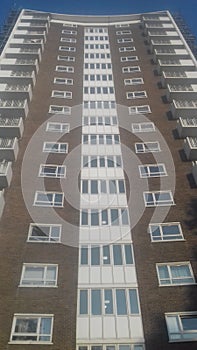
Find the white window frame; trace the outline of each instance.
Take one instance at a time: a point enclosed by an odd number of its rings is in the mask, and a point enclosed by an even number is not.
[[[149,207],[166,206],[170,206],[175,205],[172,193],[170,190],[165,190],[167,191],[162,190],[164,191],[149,191],[143,192],[143,194],[145,206],[149,208]],[[160,195],[162,194],[167,194],[169,195],[169,199],[163,200],[157,200],[156,196]],[[151,201],[148,202],[146,199],[146,196],[150,196],[152,197]]]
[[[130,24],[128,23],[124,23],[120,24],[116,24],[115,27],[116,28],[123,28],[130,27]]]
[[[124,43],[128,43],[133,42],[133,38],[119,38],[121,39],[117,39],[117,43],[122,43],[120,44]]]
[[[140,66],[129,66],[127,67],[122,67],[122,73],[134,73],[142,71],[141,70]]]
[[[139,168],[140,178],[145,178],[160,177],[167,176],[167,173],[165,165],[162,163],[159,163],[155,164],[147,164],[139,165],[138,168]],[[151,170],[153,167],[158,168],[163,168],[163,170],[159,172],[152,172]],[[143,172],[144,167],[145,168],[147,168],[147,171],[145,172]]]
[[[61,39],[60,37],[60,42],[72,43],[76,43],[78,41],[74,38],[68,38],[62,37]]]
[[[64,133],[69,133],[70,131],[70,124],[66,123],[56,122],[48,122],[47,124],[46,131],[51,132],[57,132],[62,133],[66,134]],[[59,129],[55,128],[50,129],[50,126],[54,126],[52,125],[56,126],[55,125],[59,127]]]
[[[140,85],[144,84],[144,81],[142,77],[138,77],[140,78],[125,79],[124,78],[124,82],[125,86],[130,85]]]
[[[53,90],[52,93],[51,97],[57,98],[72,99],[72,92],[70,91],[65,91]]]
[[[34,243],[60,243],[61,241],[62,225],[60,224],[53,224],[35,223],[31,223],[29,227],[27,242]],[[48,232],[44,234],[44,232],[42,237],[40,234],[38,236],[34,235],[32,235],[33,229],[34,227],[41,231],[45,229],[50,232]],[[59,231],[58,234],[53,232],[54,230],[56,231],[57,230]]]
[[[184,329],[182,321],[184,318],[192,318],[193,315],[196,320],[197,316],[197,311],[192,311],[194,312],[181,312],[165,313],[165,317],[167,326],[168,334],[170,343],[179,342],[184,342],[184,341],[188,342],[193,341],[197,341],[197,327],[193,330],[184,330]]]
[[[133,45],[133,47],[121,47],[119,48],[119,52],[132,52],[136,51],[136,49]]]
[[[130,106],[129,109],[129,113],[130,115],[135,114],[144,114],[151,113],[151,110],[149,105],[141,105],[137,106]]]
[[[58,266],[57,264],[53,264],[33,263],[23,263],[20,282],[19,287],[24,287],[26,288],[31,287],[47,288],[52,288],[57,287],[58,271]],[[29,266],[29,268],[41,269],[43,270],[43,274],[42,279],[36,278],[31,280],[31,278],[25,278],[26,268],[27,270]],[[53,279],[48,279],[47,273],[48,275],[48,268],[51,269],[49,268],[53,267],[55,271],[55,278]],[[29,282],[31,283],[24,283],[26,282],[30,281]],[[31,282],[32,280],[32,284]]]
[[[40,164],[40,166],[38,176],[40,177],[57,178],[65,178],[66,176],[66,167],[62,165],[48,164]],[[47,169],[48,168],[54,168],[54,173],[48,173],[43,171],[43,168]],[[62,171],[63,169],[63,173]]]
[[[62,142],[49,142],[51,141],[47,142],[48,141],[44,142],[43,147],[43,152],[50,153],[59,153],[63,154],[68,153],[68,143]],[[51,149],[53,148],[49,149],[49,147],[47,150],[47,145],[50,145],[51,143],[51,146],[55,145],[59,146],[57,147],[57,151],[56,149]],[[62,149],[62,145],[66,146],[66,150]]]
[[[52,344],[53,323],[54,319],[54,315],[52,314],[14,314],[11,331],[10,339],[9,343],[12,344],[44,344],[42,345]],[[24,320],[31,319],[29,320],[36,319],[37,321],[37,331],[33,333],[27,332],[15,332],[17,320],[19,320],[20,319]],[[51,320],[50,334],[44,334],[40,333],[42,319],[47,319],[45,318],[50,318]],[[21,338],[23,335],[25,339],[28,335],[33,337],[34,336],[38,339],[34,340],[12,340],[14,339],[12,338],[17,336]],[[40,337],[44,338],[42,337],[45,336],[50,339],[46,341],[42,340],[39,340]]]
[[[35,193],[34,202],[34,206],[45,207],[56,207],[61,208],[63,207],[64,199],[64,194],[61,192],[43,191],[36,191]],[[52,195],[52,200],[50,201],[44,201],[38,200],[38,196],[41,194],[44,194],[45,196],[50,195]],[[56,195],[60,196],[60,194],[62,198],[61,202],[56,202]]]
[[[150,153],[159,152],[161,151],[159,142],[157,141],[149,141],[151,142],[139,143],[135,143],[135,152],[138,153]],[[153,148],[152,149],[146,146],[151,146],[149,145],[154,144],[158,146]],[[142,147],[142,149],[140,150],[136,147],[139,145],[143,146]]]
[[[57,65],[55,71],[60,72],[60,73],[63,72],[70,73],[74,73],[74,67],[72,66],[62,66],[58,65],[58,67]]]
[[[141,90],[143,91],[137,91],[127,92],[126,95],[127,99],[136,99],[143,98],[147,98],[147,94],[145,90]]]
[[[76,47],[63,46],[59,46],[59,51],[68,52],[76,52]]]
[[[151,237],[151,241],[156,243],[157,242],[167,242],[184,240],[182,229],[180,223],[181,222],[168,222],[164,223],[153,223],[149,224],[149,228],[148,230]],[[170,235],[166,235],[163,233],[163,229],[166,227],[170,228],[172,226],[177,226],[178,230],[179,230],[179,234],[175,234],[173,233]],[[159,235],[154,236],[154,226],[156,229],[156,226],[158,231],[159,229]],[[179,237],[181,238],[177,238],[177,236]],[[156,238],[156,239],[154,238],[155,236]]]
[[[128,208],[126,207],[115,207],[117,208],[112,208],[103,210],[97,209],[81,209],[80,218],[80,220],[81,226],[85,227],[93,227],[112,226],[120,226],[118,225],[124,226],[128,226],[129,224],[129,217]],[[91,224],[92,220],[92,214],[96,214],[98,218],[98,224]],[[104,221],[103,222],[102,212],[105,212],[103,211],[107,212],[107,216],[108,222]],[[83,225],[83,213],[87,215],[87,223]],[[116,210],[117,217],[114,221],[112,216],[113,216],[112,212]]]
[[[160,287],[164,287],[167,286],[167,287],[171,286],[190,285],[196,284],[193,272],[192,267],[189,261],[185,262],[176,262],[158,263],[156,264],[157,278],[158,276],[159,285]],[[172,273],[171,268],[176,267],[182,267],[180,266],[185,266],[188,268],[190,275],[188,276],[181,276],[173,277]],[[161,266],[165,266],[167,270],[168,274],[169,277],[163,278],[161,278],[159,271],[159,267],[163,267]],[[189,279],[187,280],[189,281],[184,283],[180,281],[183,279]],[[167,283],[162,283],[162,280],[169,280],[169,282]],[[191,281],[192,278],[192,283]]]
[[[75,62],[75,57],[74,56],[70,56],[58,55],[57,58],[58,61],[68,61],[66,62],[72,61],[70,62]]]
[[[135,135],[135,133],[150,132],[154,132],[155,131],[155,127],[154,123],[150,122],[144,122],[142,123],[133,123],[131,124],[132,130],[132,131]],[[150,125],[151,126],[146,128],[148,129],[142,127],[146,125]],[[137,126],[138,128],[135,127]]]
[[[77,24],[72,23],[68,22],[69,23],[63,23],[63,27],[68,27],[77,28]]]
[[[139,60],[138,56],[122,56],[121,58],[120,56],[120,61],[123,62],[129,62],[138,61]]]
[[[116,31],[116,35],[131,35],[132,34],[131,30],[125,30],[121,31]]]
[[[63,114],[70,115],[71,113],[71,107],[67,106],[54,105],[50,105],[49,108],[49,109],[48,113],[57,114]],[[56,108],[59,109],[61,109],[61,111],[56,110]]]
[[[77,31],[73,30],[62,30],[62,34],[68,34],[73,35],[77,35]]]
[[[73,79],[67,78],[55,77],[53,82],[55,83],[53,84],[71,85],[73,85]]]

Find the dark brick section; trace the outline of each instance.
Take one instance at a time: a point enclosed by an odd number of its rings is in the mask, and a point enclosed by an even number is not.
[[[78,250],[77,246],[78,240],[79,210],[79,192],[76,191],[75,200],[76,207],[69,199],[71,188],[77,189],[80,174],[81,112],[80,107],[82,100],[83,41],[83,28],[77,27],[77,44],[64,44],[67,46],[76,46],[76,53],[65,53],[58,51],[58,47],[63,44],[59,39],[66,36],[60,33],[65,27],[60,24],[52,23],[50,28],[34,90],[28,117],[25,123],[25,129],[23,137],[20,141],[20,149],[17,161],[13,165],[13,177],[10,188],[5,191],[6,205],[1,219],[0,234],[0,307],[1,313],[0,330],[0,349],[38,349],[42,349],[43,345],[8,345],[14,313],[23,313],[54,314],[53,345],[45,345],[45,349],[63,350],[76,348],[76,317],[77,295],[78,265]],[[63,232],[65,244],[26,243],[29,224],[33,222],[23,200],[21,185],[21,170],[23,158],[27,147],[35,131],[50,118],[48,111],[50,104],[72,106],[72,116],[57,116],[57,121],[70,123],[71,132],[62,136],[61,142],[69,142],[69,151],[65,161],[67,168],[66,178],[62,186],[65,194],[64,208],[55,210],[61,217],[72,224],[71,228]],[[42,263],[54,263],[59,265],[58,282],[58,288],[18,288],[23,262]],[[72,100],[50,98],[52,90],[64,90],[73,92]],[[45,179],[45,189],[51,191],[55,190],[61,191],[59,180]],[[74,86],[53,84],[54,77],[64,77],[74,79]],[[61,73],[55,72],[55,66],[64,64],[75,68],[74,74]],[[51,155],[47,159],[48,164],[63,164],[65,155]],[[76,56],[76,62],[69,62],[57,61],[58,54]],[[39,165],[38,159],[42,152],[40,147],[40,154],[34,153],[30,159],[38,175]],[[46,133],[44,125],[41,145],[45,141],[53,141],[53,133]],[[32,196],[38,188],[40,179],[36,178],[32,180]],[[47,208],[38,209],[44,213]]]
[[[155,66],[152,62],[152,57],[149,53],[145,38],[139,24],[134,24],[127,28],[110,28],[110,42],[117,103],[124,106],[141,105],[150,104],[152,113],[147,115],[150,121],[154,122],[168,145],[174,161],[176,173],[176,187],[174,197],[176,205],[171,207],[163,222],[181,222],[185,241],[179,242],[152,243],[147,232],[148,226],[155,208],[147,208],[135,226],[132,231],[141,305],[146,345],[146,350],[188,350],[196,350],[196,342],[169,344],[164,315],[167,312],[197,311],[196,286],[159,287],[156,271],[156,263],[163,262],[179,262],[190,261],[195,275],[197,271],[196,257],[197,251],[195,247],[197,218],[196,211],[196,190],[190,182],[191,162],[184,161],[182,157],[183,140],[176,139],[176,122],[169,117],[169,104],[165,102],[166,89],[159,89],[160,77],[155,74]],[[122,145],[126,145],[135,154],[134,142],[140,141],[139,137],[143,136],[147,142],[157,140],[156,133],[134,135],[131,131],[131,121],[139,122],[140,116],[130,117],[126,108],[124,113],[118,115],[121,127],[121,139]],[[123,146],[123,161],[126,162],[127,174],[126,178],[128,199],[130,195],[130,189],[134,194],[131,198],[130,212],[131,222],[135,208],[135,194],[143,201],[143,195],[144,179],[140,179],[138,169],[133,169],[132,164],[128,165],[125,151]],[[134,42],[127,44],[117,44],[117,38],[124,37],[129,37],[129,35],[116,36],[115,31],[125,29],[131,29]],[[126,91],[137,91],[139,90],[147,90],[148,99],[126,100]],[[145,85],[124,86],[124,78],[142,77]],[[139,159],[143,164],[156,163],[153,154],[140,154]],[[122,73],[122,67],[138,65],[142,68],[140,73]],[[149,190],[159,190],[161,178],[153,178],[148,181]],[[140,61],[130,62],[120,62],[120,56],[138,56]],[[120,53],[118,48],[122,46],[135,46],[137,51]],[[168,176],[163,180],[167,190],[171,190]],[[165,163],[162,152],[157,154],[157,161]],[[173,169],[166,163],[168,175],[172,175]],[[157,213],[164,214],[164,208],[159,207]]]

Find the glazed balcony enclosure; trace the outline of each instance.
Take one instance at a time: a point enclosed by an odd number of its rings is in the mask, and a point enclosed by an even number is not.
[[[12,163],[6,160],[1,160],[0,163],[0,189],[5,188],[9,186],[12,178],[12,169],[11,165]]]
[[[16,118],[11,118],[7,117],[4,118],[0,117],[0,137],[12,138],[14,137],[21,138],[23,134],[24,128],[23,119],[22,117]]]
[[[177,130],[180,138],[193,137],[195,137],[197,134],[197,114],[195,118],[195,115],[194,117],[182,118],[181,116],[177,122]]]

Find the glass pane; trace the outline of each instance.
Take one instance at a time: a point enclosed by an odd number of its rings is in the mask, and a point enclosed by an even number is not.
[[[41,318],[40,329],[40,334],[47,334],[47,335],[51,333],[51,318],[47,317],[49,318]]]
[[[108,225],[108,211],[107,210],[103,210],[102,213],[102,225]]]
[[[108,289],[104,290],[104,300],[105,314],[113,314],[113,304],[112,291],[111,289],[107,290]]]
[[[91,226],[98,226],[99,224],[99,213],[95,211],[91,211]]]
[[[116,226],[119,225],[119,220],[118,209],[111,209],[111,224],[112,226]]]
[[[29,319],[23,318],[18,318],[16,321],[15,328],[15,330],[14,328],[15,333],[35,333],[37,332],[37,328],[38,320],[37,318],[27,318]]]
[[[98,194],[98,181],[96,180],[91,180],[91,194]]]
[[[128,213],[126,209],[121,209],[122,223],[124,225],[128,225]]]
[[[88,248],[86,247],[82,247],[81,250],[81,264],[83,265],[87,265],[88,263]]]
[[[82,211],[82,212],[81,216],[82,214],[81,224],[84,225],[88,225],[88,212],[86,211]]]
[[[109,190],[110,194],[116,194],[117,193],[117,189],[116,182],[115,180],[109,180]]]
[[[138,303],[137,293],[136,289],[130,289],[129,292],[130,309],[131,314],[139,314],[139,310]]]
[[[197,315],[191,315],[189,316],[181,316],[181,320],[183,329],[185,331],[195,331],[193,330],[197,331]]]
[[[87,194],[88,192],[88,180],[83,180],[82,183],[82,193]]]
[[[110,264],[110,251],[109,246],[103,246],[103,264],[105,265]]]
[[[126,315],[127,313],[126,301],[125,290],[123,289],[120,289],[116,290],[116,297],[117,311],[117,315]]]
[[[100,183],[100,189],[101,193],[107,193],[106,182],[106,180],[101,180]]]
[[[91,293],[91,303],[92,315],[101,315],[101,291],[99,290],[92,290]]]
[[[87,290],[81,290],[80,293],[80,314],[88,314],[88,294]]]
[[[100,247],[91,247],[91,265],[100,265]]]
[[[125,193],[124,181],[122,180],[118,180],[119,192],[120,193]]]
[[[113,255],[114,265],[122,265],[123,261],[122,263],[122,252],[121,245],[113,245]]]
[[[127,244],[128,245],[124,245],[125,254],[125,258],[126,264],[133,264],[133,258],[131,245]]]

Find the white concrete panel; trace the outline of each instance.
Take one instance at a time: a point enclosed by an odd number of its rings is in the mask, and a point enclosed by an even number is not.
[[[101,269],[101,283],[104,284],[111,284],[113,283],[113,279],[112,268],[111,266],[103,266]]]
[[[78,317],[77,322],[77,334],[76,336],[78,340],[85,340],[89,339],[89,318],[85,317]]]
[[[93,266],[95,267],[91,267],[90,270],[90,284],[101,284],[101,268],[99,267]]]
[[[110,316],[105,317],[104,315],[103,320],[103,339],[116,339],[116,331],[115,318]]]
[[[91,317],[90,320],[90,340],[98,339],[102,339],[103,335],[102,337],[102,318],[98,316],[99,317]]]
[[[79,267],[78,278],[78,283],[81,284],[88,284],[89,282],[89,267]]]
[[[116,318],[116,326],[117,338],[121,341],[120,339],[122,338],[127,339],[131,338],[130,337],[129,326],[130,328],[128,317],[124,316],[120,316]]]
[[[144,340],[143,339],[143,334],[142,321],[140,316],[130,316],[129,319],[130,328],[131,334],[131,338],[133,339],[135,338]]]
[[[133,266],[126,266],[124,267],[125,273],[125,281],[126,283],[137,284],[137,281],[135,267]]]
[[[113,270],[114,283],[120,284],[125,283],[124,271],[123,266],[115,266],[114,265]]]

